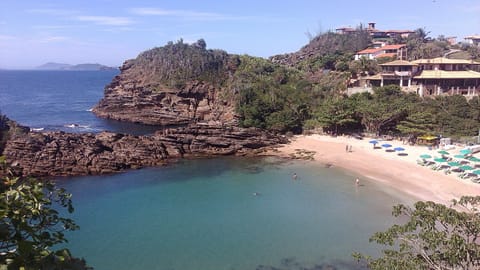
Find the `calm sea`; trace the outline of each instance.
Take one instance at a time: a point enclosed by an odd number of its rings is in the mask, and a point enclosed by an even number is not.
[[[356,187],[353,182],[356,176],[336,168],[326,168],[315,163],[286,161],[273,158],[248,158],[223,157],[219,158],[186,161],[166,167],[145,169],[110,175],[58,179],[58,183],[72,193],[75,206],[74,218],[81,227],[79,231],[67,234],[70,241],[67,245],[75,256],[84,257],[96,270],[174,269],[178,270],[263,269],[321,269],[320,265],[333,265],[338,269],[363,269],[351,259],[351,252],[358,251],[375,254],[377,248],[367,240],[376,231],[383,230],[392,224],[391,207],[397,203],[411,203],[412,198],[367,179],[362,179],[362,186]],[[32,127],[79,132],[97,132],[105,129],[138,134],[151,133],[153,128],[97,119],[89,110],[103,96],[103,88],[117,73],[109,72],[0,71],[0,109],[10,117]],[[291,177],[294,172],[299,176],[295,182]],[[72,123],[79,125],[74,128],[67,126]]]

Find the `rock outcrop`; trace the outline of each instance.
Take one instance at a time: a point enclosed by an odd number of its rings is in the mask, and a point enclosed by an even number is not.
[[[128,60],[120,67],[121,72],[105,89],[103,99],[94,107],[93,112],[98,116],[123,121],[142,123],[152,125],[173,126],[212,121],[225,124],[235,125],[235,103],[225,85],[235,70],[237,58],[219,50],[206,50],[204,41],[200,40],[195,44],[191,45],[180,42],[176,44],[171,44],[144,52],[135,59]]]
[[[32,132],[15,136],[7,142],[3,153],[8,163],[23,175],[38,176],[63,176],[101,174],[150,166],[162,165],[180,158],[189,158],[220,155],[241,155],[252,154],[265,148],[287,142],[284,137],[276,136],[257,129],[247,129],[207,125],[205,126],[197,125],[193,127],[187,127],[165,130],[150,136],[136,136],[105,132],[97,134],[76,134],[60,132],[48,132],[42,133]]]

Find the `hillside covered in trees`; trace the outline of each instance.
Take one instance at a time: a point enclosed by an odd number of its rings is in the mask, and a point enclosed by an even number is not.
[[[288,132],[299,133],[309,129],[321,129],[332,133],[355,132],[366,132],[407,136],[427,134],[438,134],[457,137],[469,137],[477,135],[480,125],[480,109],[478,96],[468,100],[460,95],[423,98],[402,92],[399,88],[390,86],[374,90],[374,93],[366,93],[349,96],[345,94],[349,80],[355,77],[378,72],[380,61],[374,60],[353,61],[354,53],[369,46],[372,41],[371,36],[360,28],[355,34],[343,35],[329,32],[318,35],[297,52],[265,59],[246,55],[233,55],[221,50],[208,49],[205,41],[201,39],[192,44],[186,44],[182,40],[143,52],[135,59],[127,60],[121,68],[121,73],[106,87],[105,96],[93,111],[99,116],[121,120],[167,126],[197,123],[213,123],[245,127],[256,127],[282,133]],[[389,41],[407,43],[410,59],[441,56],[447,53],[454,57],[479,58],[479,48],[463,45],[451,45],[442,37],[435,39],[429,38],[423,29],[418,29],[408,37]]]

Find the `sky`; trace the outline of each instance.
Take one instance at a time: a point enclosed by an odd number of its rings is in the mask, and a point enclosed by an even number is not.
[[[182,39],[189,44],[201,38],[205,40],[209,49],[222,49],[230,53],[264,57],[297,51],[309,42],[309,36],[346,26],[365,25],[369,22],[376,22],[376,28],[382,30],[401,29],[412,30],[424,28],[432,38],[439,35],[457,36],[457,41],[463,41],[465,36],[480,33],[480,0],[405,0],[401,1],[315,0],[265,0],[219,1],[209,0],[177,0],[173,1],[149,0],[0,0],[0,68],[32,68],[48,62],[75,64],[86,63],[98,63],[111,66],[120,66],[125,60],[133,58],[143,51]]]

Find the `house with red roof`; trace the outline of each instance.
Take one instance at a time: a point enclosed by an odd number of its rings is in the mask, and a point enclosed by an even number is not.
[[[355,54],[355,60],[359,60],[360,58],[364,57],[371,60],[386,57],[396,58],[398,60],[406,60],[407,56],[407,49],[406,44],[393,44],[391,45],[385,45],[381,47],[375,48],[368,48],[360,51]]]

